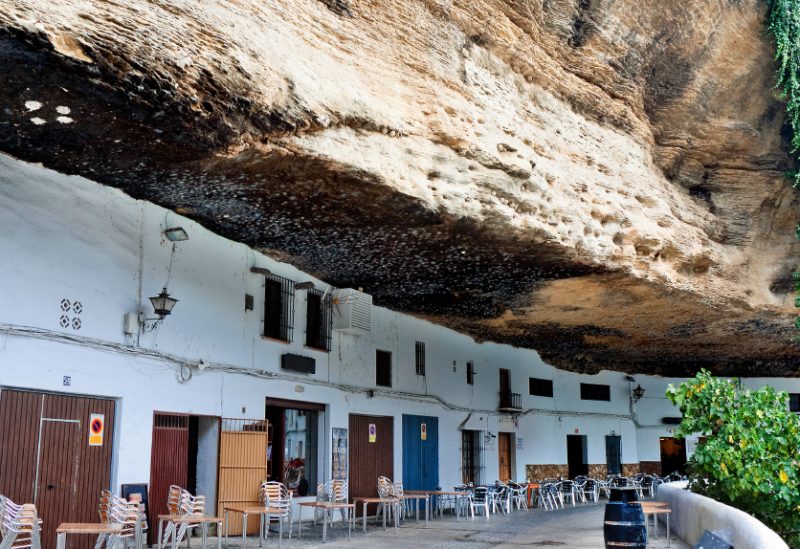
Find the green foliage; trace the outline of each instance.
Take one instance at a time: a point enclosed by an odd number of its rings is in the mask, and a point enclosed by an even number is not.
[[[777,85],[786,101],[786,108],[792,130],[792,138],[793,152],[800,150],[800,0],[770,0],[770,6],[768,26],[775,40],[777,69]],[[794,171],[792,175],[795,188],[800,187],[800,173]],[[796,317],[795,325],[800,331],[800,317]],[[796,236],[800,239],[800,224],[796,228]],[[796,301],[796,305],[800,308],[800,302]],[[800,285],[796,291],[800,294]]]
[[[683,419],[675,434],[680,437],[696,434],[706,438],[697,447],[689,462],[690,485],[692,490],[738,508],[754,516],[782,535],[792,548],[800,548],[800,473],[798,469],[798,450],[800,446],[800,418],[788,410],[786,393],[777,392],[771,387],[763,387],[755,391],[741,389],[735,380],[716,378],[704,369],[693,379],[667,389],[667,396],[682,411]]]

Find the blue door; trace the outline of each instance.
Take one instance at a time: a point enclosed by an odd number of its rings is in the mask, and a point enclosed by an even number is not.
[[[439,485],[438,452],[438,417],[410,415],[403,414],[403,485],[405,490],[433,490]]]

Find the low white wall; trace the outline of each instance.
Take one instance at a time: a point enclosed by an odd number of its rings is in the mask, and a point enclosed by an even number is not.
[[[705,531],[727,530],[732,533],[734,539],[728,540],[737,549],[789,549],[780,536],[752,516],[742,511],[707,497],[686,490],[687,481],[665,484],[658,487],[656,499],[670,503],[671,511],[671,526],[676,535],[690,544],[695,544]]]

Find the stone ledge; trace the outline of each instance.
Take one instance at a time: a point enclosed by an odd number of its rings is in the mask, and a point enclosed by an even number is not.
[[[685,490],[688,483],[684,481],[660,485],[657,489],[656,500],[668,502],[672,508],[671,526],[676,535],[691,544],[699,540],[705,530],[729,530],[734,536],[730,541],[736,549],[788,549],[787,545],[775,532],[747,513],[707,497]]]

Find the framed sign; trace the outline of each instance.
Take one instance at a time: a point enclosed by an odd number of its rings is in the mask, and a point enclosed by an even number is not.
[[[347,479],[348,475],[348,429],[344,428],[332,428],[332,479]]]

